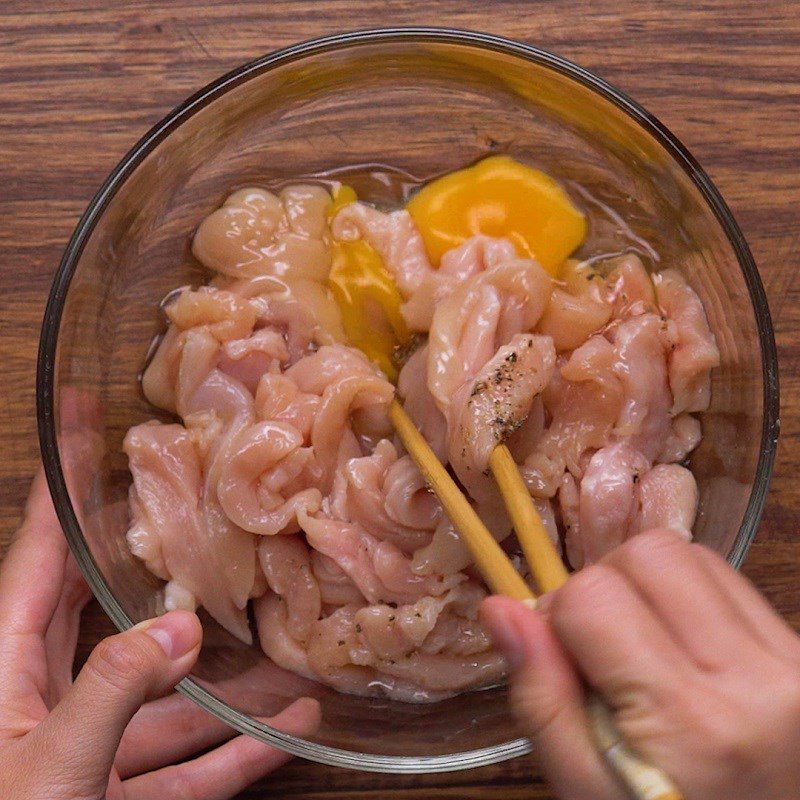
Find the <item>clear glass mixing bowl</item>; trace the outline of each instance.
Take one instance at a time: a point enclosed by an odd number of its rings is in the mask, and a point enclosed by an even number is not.
[[[702,417],[705,439],[691,462],[702,493],[696,536],[739,566],[756,531],[768,486],[776,447],[778,399],[776,354],[766,298],[748,247],[720,194],[684,147],[650,114],[597,77],[558,57],[532,47],[483,34],[423,28],[359,32],[325,38],[284,49],[239,68],[198,92],[147,133],[110,175],[79,222],[55,277],[42,330],[38,380],[38,414],[43,458],[59,518],[76,557],[99,601],[121,630],[160,611],[159,584],[127,550],[125,497],[130,480],[120,442],[129,426],[154,416],[136,382],[150,342],[163,325],[157,301],[177,286],[202,283],[207,277],[188,251],[195,225],[237,187],[275,182],[340,166],[381,162],[422,177],[458,168],[488,153],[502,150],[559,178],[579,203],[603,206],[583,250],[594,254],[637,238],[653,247],[661,264],[679,268],[702,298],[722,353],[722,366],[714,372],[712,406]],[[179,690],[232,726],[293,753],[328,764],[391,772],[426,772],[460,769],[499,761],[527,752],[527,741],[517,738],[502,688],[466,694],[433,705],[411,705],[339,694],[279,670],[256,647],[246,648],[209,621],[205,645],[194,674]],[[317,735],[307,740],[285,735],[256,720],[311,692],[321,700],[324,721]],[[99,468],[65,453],[65,447],[97,430],[104,452]],[[97,419],[88,396],[98,399],[105,417]]]

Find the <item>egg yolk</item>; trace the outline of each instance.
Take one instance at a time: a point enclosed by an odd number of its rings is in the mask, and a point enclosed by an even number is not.
[[[332,264],[328,280],[328,284],[341,311],[344,331],[350,343],[361,350],[371,361],[375,362],[392,381],[397,380],[397,371],[392,357],[395,347],[407,341],[410,335],[400,312],[400,307],[403,301],[394,280],[376,251],[365,240],[345,241],[333,240],[332,245]],[[356,192],[349,186],[340,186],[333,192],[333,201],[329,214],[330,219],[343,207],[357,200]]]
[[[407,208],[421,232],[431,262],[436,266],[445,252],[477,234],[508,238],[512,241],[520,257],[535,258],[554,278],[564,261],[578,246],[585,237],[587,228],[586,219],[555,180],[540,171],[519,163],[507,156],[489,156],[471,167],[445,175],[422,188],[407,204]]]

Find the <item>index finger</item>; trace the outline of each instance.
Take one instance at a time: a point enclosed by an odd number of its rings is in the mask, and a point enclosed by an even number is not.
[[[55,611],[62,591],[68,548],[57,519],[42,468],[40,468],[32,483],[25,510],[25,517],[0,568],[0,632],[16,635],[44,634]]]

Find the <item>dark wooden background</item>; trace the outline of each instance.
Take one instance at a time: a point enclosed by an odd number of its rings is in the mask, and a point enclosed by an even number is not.
[[[141,134],[187,95],[230,68],[270,50],[306,38],[359,27],[428,24],[480,29],[534,43],[577,61],[628,92],[664,121],[702,162],[727,199],[748,238],[769,295],[781,361],[783,431],[773,487],[759,535],[744,569],[785,616],[800,630],[800,489],[796,478],[800,461],[800,398],[800,280],[800,3],[783,0],[685,0],[587,0],[471,3],[460,0],[422,3],[414,0],[271,2],[50,0],[4,0],[0,5],[0,440],[0,555],[18,521],[27,486],[38,462],[34,401],[35,358],[41,313],[54,269],[75,222],[105,175]],[[495,767],[441,776],[406,778],[339,771],[297,760],[240,797],[367,798],[507,798],[551,798],[526,758]],[[111,627],[95,605],[88,614],[81,644],[83,654]]]

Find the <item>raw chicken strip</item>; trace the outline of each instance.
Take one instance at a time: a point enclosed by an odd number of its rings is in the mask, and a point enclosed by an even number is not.
[[[252,332],[256,319],[256,309],[248,300],[228,291],[204,285],[197,290],[185,289],[166,307],[166,315],[173,324],[182,331],[201,326],[207,326],[208,332],[220,342],[245,338]]]
[[[198,260],[211,270],[235,277],[246,277],[266,274],[280,276],[289,274],[320,281],[327,278],[331,262],[330,251],[323,239],[327,227],[326,217],[331,201],[327,192],[319,186],[295,186],[283,190],[280,197],[258,188],[246,188],[233,193],[220,208],[209,215],[200,225],[193,239],[192,252]]]
[[[701,301],[677,270],[668,269],[654,276],[658,301],[668,320],[673,323],[674,341],[669,360],[669,380],[674,400],[672,410],[673,416],[685,411],[691,412],[704,411],[709,407],[711,393],[710,370],[720,365],[720,354],[713,335],[710,330]]]
[[[290,356],[282,335],[276,330],[269,328],[261,328],[246,338],[230,340],[224,343],[221,349],[218,366],[221,371],[237,379],[254,395],[260,380],[265,373],[278,370],[281,363],[286,362]]]
[[[625,439],[650,460],[654,460],[663,447],[670,430],[670,410],[672,401],[667,374],[667,353],[666,326],[656,314],[647,313],[624,321],[612,332],[615,354],[615,359],[612,369],[623,387],[623,406],[614,430],[616,440]]]
[[[132,490],[132,508],[135,515],[127,538],[132,551],[153,565],[157,574],[172,581],[174,593],[177,586],[189,594],[226,628],[248,644],[252,639],[244,610],[254,583],[254,537],[230,524],[218,525],[204,503],[201,464],[189,433],[181,425],[152,422],[133,427],[125,437],[124,449],[130,461],[134,482]]]
[[[612,268],[607,280],[607,284],[609,288],[609,299],[613,305],[613,315],[616,320],[657,310],[653,282],[638,256],[631,252],[614,260],[609,264]]]
[[[418,549],[414,552],[411,564],[414,572],[420,575],[445,574],[452,574],[460,572],[468,568],[473,562],[470,552],[448,518],[444,517],[436,528],[430,543]],[[494,523],[490,529],[497,536]]]
[[[450,462],[464,485],[470,490],[475,478],[487,470],[489,457],[494,448],[521,426],[530,411],[534,398],[541,392],[550,380],[555,363],[555,353],[551,337],[519,333],[506,345],[500,347],[492,358],[488,360],[473,381],[458,390],[450,407],[449,434],[449,450]]]
[[[536,328],[540,333],[552,337],[555,348],[558,352],[571,351],[578,347],[608,322],[612,314],[612,308],[603,278],[588,265],[571,262],[567,262],[561,272],[563,287],[559,286],[554,287],[547,306]]]
[[[308,547],[300,537],[288,536],[264,536],[258,544],[258,556],[269,588],[284,601],[286,609],[286,627],[294,640],[303,641],[307,639],[311,625],[319,619],[322,609],[322,602],[318,583],[312,571]]]
[[[580,484],[579,517],[579,531],[569,530],[566,537],[566,549],[570,563],[575,569],[594,562],[623,542],[629,536],[638,514],[637,484],[650,467],[648,460],[625,442],[608,446],[597,451],[590,460]]]
[[[388,440],[382,440],[371,455],[351,459],[344,464],[343,472],[347,485],[347,505],[348,520],[359,524],[373,535],[394,545],[407,554],[430,542],[434,530],[442,516],[442,511],[437,499],[429,490],[409,455],[398,459],[396,448]]]
[[[393,275],[401,294],[407,298],[414,294],[433,272],[425,250],[423,239],[410,214],[404,210],[385,213],[358,201],[342,208],[333,219],[331,229],[334,236],[343,241],[351,241],[363,238],[378,252],[387,268]]]
[[[271,421],[256,423],[245,428],[230,443],[217,485],[217,492],[221,506],[230,520],[245,530],[264,535],[297,531],[297,515],[300,510],[314,512],[319,508],[323,497],[316,487],[306,488],[288,497],[283,496],[282,490],[287,478],[294,478],[313,456],[310,450],[302,449],[303,437],[297,430],[287,423]],[[293,455],[302,457],[294,470],[286,473],[285,466]],[[275,481],[275,472],[280,472],[281,480]]]
[[[697,510],[699,498],[696,481],[691,472],[685,468],[676,464],[661,464],[656,466],[641,478],[638,488],[639,499],[641,507],[638,528],[639,532],[659,528],[674,530],[688,540],[692,538],[691,532]]]
[[[356,631],[359,635],[363,650],[359,655],[362,663],[376,666],[382,661],[405,658],[414,650],[430,653],[456,652],[462,655],[471,652],[480,652],[489,648],[488,638],[478,622],[476,610],[487,593],[473,582],[466,582],[439,597],[424,597],[414,603],[397,607],[385,605],[368,606],[357,611],[354,617]]]
[[[446,252],[442,257],[439,268],[427,273],[420,286],[402,306],[401,312],[410,330],[428,331],[431,325],[436,307],[460,284],[479,273],[517,259],[516,250],[509,240],[479,235],[470,238],[458,247]]]
[[[247,298],[256,312],[256,326],[261,327],[272,327],[284,336],[290,359],[292,363],[320,346],[344,343],[346,339],[342,325],[341,313],[329,289],[319,282],[290,274],[283,277],[264,275],[242,280],[216,279],[214,283],[240,297]]]
[[[455,392],[476,375],[502,344],[508,343],[515,334],[531,331],[539,320],[550,296],[552,281],[539,265],[530,260],[514,260],[480,273],[460,285],[436,310],[430,330],[428,364],[428,384],[437,405],[445,414]]]
[[[552,497],[559,487],[565,469],[578,477],[583,475],[585,453],[605,446],[611,439],[611,433],[619,417],[623,400],[623,387],[613,368],[616,357],[614,348],[603,336],[595,335],[577,349],[554,371],[553,378],[543,394],[544,405],[551,417],[551,421],[535,448],[525,460],[521,472],[532,494],[538,497]]]
[[[185,335],[175,326],[170,326],[160,341],[143,373],[141,384],[146,400],[156,407],[172,413],[176,413],[176,403],[175,388],[182,350],[185,340]]]
[[[400,371],[398,379],[398,391],[402,399],[405,410],[428,442],[440,461],[447,463],[447,421],[435,403],[427,382],[428,346],[424,345],[414,352]]]
[[[269,591],[268,593],[254,601],[253,609],[257,627],[260,645],[264,653],[278,666],[313,680],[319,677],[309,666],[306,646],[294,638],[289,628],[287,604],[283,602],[281,597]]]
[[[701,425],[699,420],[687,413],[682,413],[672,420],[670,432],[656,460],[663,463],[673,463],[683,461],[698,445],[702,437]]]
[[[306,444],[310,443],[310,435],[320,398],[318,394],[302,392],[295,381],[281,373],[271,372],[262,375],[255,393],[255,409],[257,417],[261,420],[272,420],[286,422],[300,432]]]
[[[466,578],[461,574],[421,576],[412,570],[411,561],[397,548],[389,542],[379,540],[357,524],[322,518],[315,518],[302,512],[299,516],[301,526],[309,543],[312,547],[335,561],[352,580],[369,603],[406,603],[413,602],[426,595],[440,595]]]
[[[324,604],[337,606],[348,605],[363,605],[365,600],[359,589],[337,562],[316,550],[312,550],[311,555],[312,570],[318,583],[321,599]]]
[[[659,464],[650,469],[646,458],[622,442],[599,450],[592,458],[580,485],[577,524],[575,518],[575,486],[566,484],[560,492],[562,515],[567,523],[566,548],[570,563],[575,569],[594,562],[635,534],[656,528],[670,529],[690,540],[699,498],[696,482],[690,471],[676,464]]]

